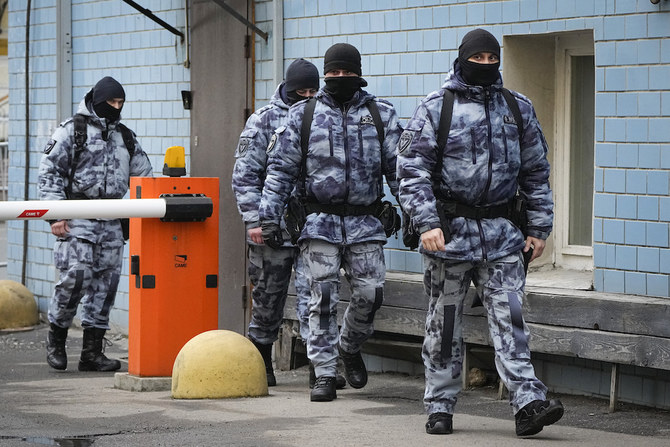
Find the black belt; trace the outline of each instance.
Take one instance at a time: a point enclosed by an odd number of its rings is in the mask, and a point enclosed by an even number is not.
[[[370,205],[333,204],[325,204],[310,202],[306,203],[305,208],[307,215],[314,213],[323,213],[341,216],[355,216],[372,215],[376,216],[379,212],[381,204],[379,200]]]
[[[503,217],[509,219],[512,214],[512,201],[503,204],[490,206],[470,206],[451,200],[440,200],[441,205],[444,212],[447,217],[461,217],[474,219],[493,218]]]

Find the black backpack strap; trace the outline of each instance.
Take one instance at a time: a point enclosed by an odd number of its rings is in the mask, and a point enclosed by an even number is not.
[[[309,139],[311,131],[311,126],[317,100],[313,97],[312,97],[306,101],[301,126],[301,146],[302,154],[300,176],[302,180],[302,194],[305,194],[306,161],[308,152],[309,143]]]
[[[87,139],[87,117],[81,114],[75,114],[73,117],[75,149],[75,153],[81,151],[85,147]]]
[[[383,167],[383,148],[385,133],[384,127],[378,107],[375,100],[371,99],[370,101],[366,102],[366,106],[371,115],[376,128],[378,138],[380,146],[380,160],[381,164],[380,167]],[[383,197],[383,176],[380,176],[379,187],[380,194],[380,198]]]
[[[515,120],[519,135],[519,142],[521,143],[523,136],[523,124],[522,117],[518,103],[510,91],[506,88],[502,88],[502,93],[505,100],[507,104],[510,109]]]
[[[385,135],[384,125],[382,121],[380,113],[375,100],[373,99],[365,103],[371,115],[377,131],[378,139],[380,144],[380,148],[383,148],[384,139]]]
[[[441,180],[444,152],[447,142],[452,120],[454,97],[453,90],[445,89],[443,97],[443,102],[440,114],[440,118],[437,130],[437,147],[438,153],[433,178],[434,191],[438,190]]]
[[[304,160],[308,152],[309,138],[311,130],[311,126],[314,112],[316,104],[316,99],[312,97],[313,98],[308,99],[305,106],[303,116],[301,127],[301,146],[303,158],[303,166],[305,161]]]
[[[75,172],[77,167],[80,154],[86,147],[87,135],[87,116],[80,114],[75,114],[73,117],[73,134],[75,146],[74,147],[74,152],[71,161],[67,187],[65,193],[69,199],[72,195],[72,185]]]
[[[134,132],[128,128],[128,127],[121,123],[117,123],[117,127],[120,131],[125,145],[129,153],[131,159],[134,154],[135,146]]]

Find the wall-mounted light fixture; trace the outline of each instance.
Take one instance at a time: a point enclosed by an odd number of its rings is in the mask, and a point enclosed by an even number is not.
[[[183,106],[184,109],[189,110],[192,108],[192,92],[187,90],[182,90],[181,93],[182,98]]]

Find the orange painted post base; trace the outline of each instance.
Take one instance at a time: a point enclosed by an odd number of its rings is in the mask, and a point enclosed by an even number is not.
[[[129,347],[128,373],[137,376],[171,376],[174,361],[181,348],[193,337],[205,331],[218,329],[218,234],[219,178],[175,177],[131,178],[131,199],[157,198],[162,194],[202,194],[212,199],[213,207],[212,216],[200,222],[165,222],[158,218],[130,218],[130,224]]]

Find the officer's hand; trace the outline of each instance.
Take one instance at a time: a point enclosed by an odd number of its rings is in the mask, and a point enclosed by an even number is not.
[[[60,220],[51,224],[51,231],[53,235],[60,238],[64,238],[68,234],[70,230],[68,225],[67,220]]]
[[[528,262],[529,263],[535,259],[542,255],[544,249],[547,241],[541,239],[530,236],[528,236],[525,241],[525,246],[523,250],[525,254],[533,246],[533,253],[531,257]]]
[[[264,222],[261,224],[262,232],[262,237],[266,245],[268,245],[270,248],[277,249],[281,247],[283,243],[283,239],[281,229],[279,225],[275,223],[269,222]]]
[[[262,233],[262,229],[261,227],[257,227],[248,230],[248,235],[249,237],[254,243],[259,244],[264,244]]]
[[[424,249],[431,251],[446,251],[444,236],[441,228],[435,228],[425,232],[421,234],[421,242]]]

